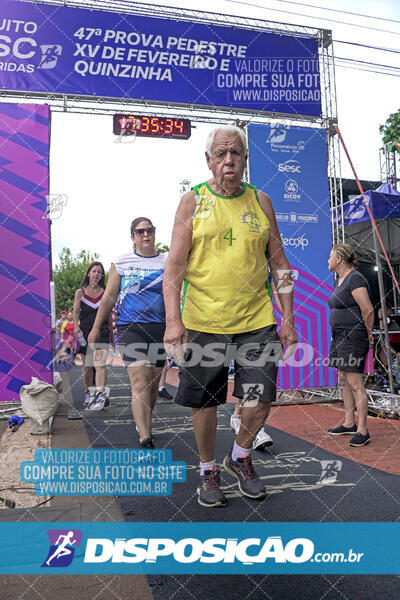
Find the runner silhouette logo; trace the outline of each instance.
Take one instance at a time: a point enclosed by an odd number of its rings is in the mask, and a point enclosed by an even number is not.
[[[243,383],[243,398],[239,400],[239,406],[244,407],[253,407],[257,405],[263,393],[264,389],[264,385],[260,383],[251,384],[247,383]]]
[[[75,548],[80,546],[82,538],[82,533],[80,530],[70,529],[52,529],[47,531],[50,542],[50,546],[47,557],[41,567],[54,567],[56,568],[69,566],[72,562],[74,557]]]
[[[55,44],[49,44],[45,45],[40,45],[41,53],[40,63],[39,61],[38,69],[52,69],[56,67],[58,59],[62,53],[62,46]]]

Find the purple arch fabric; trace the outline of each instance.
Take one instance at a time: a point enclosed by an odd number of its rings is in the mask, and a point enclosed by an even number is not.
[[[0,329],[0,402],[18,399],[21,386],[30,382],[32,375],[51,383],[52,375],[49,366],[51,362],[50,281],[50,221],[46,216],[49,175],[49,128],[50,110],[48,106],[4,103],[0,105]]]

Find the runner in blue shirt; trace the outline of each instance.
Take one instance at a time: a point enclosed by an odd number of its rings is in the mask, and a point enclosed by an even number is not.
[[[139,217],[131,223],[131,238],[133,242],[133,250],[118,257],[112,264],[110,268],[107,287],[101,302],[93,328],[88,339],[89,343],[97,342],[101,326],[117,301],[117,329],[118,345],[127,368],[132,390],[132,412],[140,438],[140,445],[144,448],[154,448],[154,441],[151,432],[151,418],[153,409],[157,399],[159,378],[166,358],[163,342],[165,327],[165,314],[162,287],[164,267],[166,255],[157,253],[155,246],[155,228],[149,218]]]

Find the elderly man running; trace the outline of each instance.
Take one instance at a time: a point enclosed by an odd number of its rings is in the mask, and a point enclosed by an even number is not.
[[[223,461],[224,469],[237,479],[240,492],[251,499],[260,499],[266,496],[265,487],[255,471],[251,459],[252,442],[268,416],[270,405],[276,396],[277,364],[282,355],[282,346],[293,346],[298,341],[294,325],[292,292],[279,294],[283,315],[279,336],[277,335],[271,300],[266,289],[269,267],[277,289],[282,278],[287,279],[290,267],[284,252],[273,207],[268,196],[242,180],[247,158],[246,138],[242,130],[230,125],[213,130],[207,139],[206,154],[207,164],[213,175],[210,180],[196,186],[183,196],[176,214],[171,246],[164,273],[164,294],[166,310],[166,330],[164,339],[168,353],[181,356],[180,382],[176,398],[178,404],[192,408],[192,421],[200,459],[200,481],[197,489],[198,501],[202,506],[211,507],[226,506],[226,499],[220,488],[220,477],[215,458],[215,446],[217,423],[217,407],[226,402],[228,368],[233,354],[236,365],[234,396],[242,399],[242,423],[231,452]],[[193,350],[191,357],[186,353],[182,361],[182,351],[186,345]],[[180,306],[180,292],[184,278],[182,316]],[[198,356],[198,348],[202,348],[202,356]]]

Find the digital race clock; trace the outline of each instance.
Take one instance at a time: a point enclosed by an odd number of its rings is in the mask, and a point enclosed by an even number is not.
[[[154,116],[125,114],[114,114],[113,119],[113,133],[117,135],[134,135],[148,137],[173,138],[176,139],[188,139],[191,134],[191,121],[187,119],[174,118]]]

